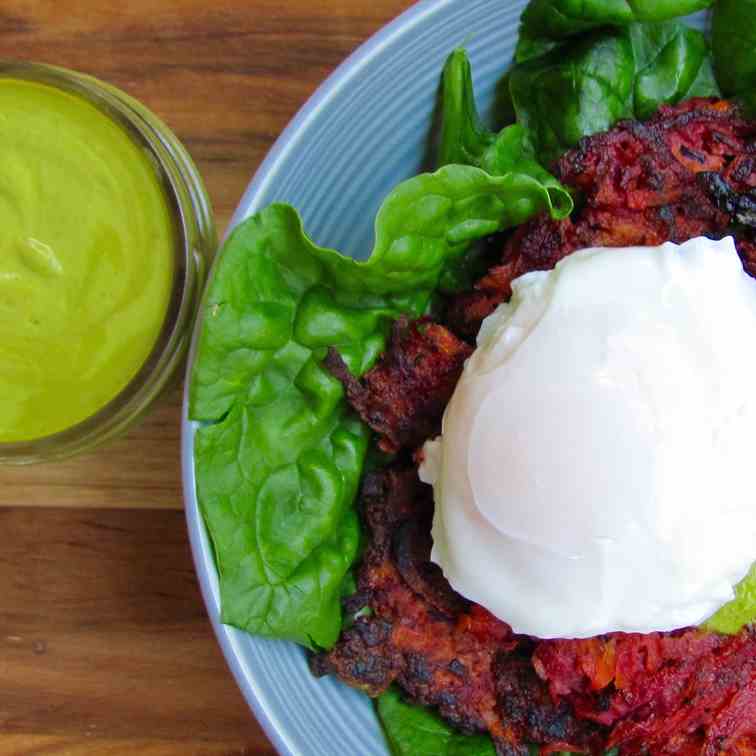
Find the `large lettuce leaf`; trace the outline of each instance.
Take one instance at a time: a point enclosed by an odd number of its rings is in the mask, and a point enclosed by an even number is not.
[[[383,349],[390,323],[401,315],[419,316],[424,312],[444,270],[478,238],[521,223],[545,209],[562,218],[565,210],[555,207],[549,189],[534,177],[514,172],[495,177],[474,166],[448,166],[433,174],[422,174],[400,185],[387,197],[376,218],[374,252],[367,262],[358,262],[316,245],[305,235],[299,215],[288,205],[273,205],[241,224],[226,242],[204,300],[202,325],[190,388],[190,418],[203,422],[195,434],[195,467],[198,498],[215,551],[221,591],[223,621],[256,634],[293,640],[312,648],[328,648],[336,641],[341,625],[340,599],[343,582],[359,549],[359,529],[353,503],[368,443],[367,428],[347,414],[341,385],[320,365],[328,347],[336,347],[352,372],[358,375],[369,369]]]

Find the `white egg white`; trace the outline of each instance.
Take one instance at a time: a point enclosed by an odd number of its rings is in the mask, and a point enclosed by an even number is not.
[[[426,445],[420,477],[434,486],[433,558],[454,588],[510,624],[516,632],[544,638],[587,637],[611,631],[652,632],[698,624],[734,597],[733,586],[747,573],[753,561],[756,538],[756,489],[753,472],[756,443],[756,282],[745,273],[731,238],[715,242],[701,237],[679,246],[669,243],[657,248],[587,249],[565,258],[553,271],[527,274],[513,284],[513,297],[484,322],[477,345],[444,416],[443,435]]]

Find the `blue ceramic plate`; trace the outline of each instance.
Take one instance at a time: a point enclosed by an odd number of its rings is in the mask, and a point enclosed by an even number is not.
[[[319,244],[361,258],[372,248],[373,219],[383,197],[399,182],[417,173],[422,166],[443,63],[455,46],[465,45],[470,53],[478,102],[484,115],[492,109],[496,84],[512,59],[519,19],[527,0],[422,0],[364,44],[324,83],[282,134],[249,186],[233,218],[231,227],[273,201],[290,202],[301,211],[308,234]],[[293,644],[256,638],[219,623],[219,596],[216,570],[196,500],[193,455],[194,425],[187,420],[185,403],[182,433],[183,476],[187,518],[196,567],[207,608],[225,657],[246,699],[279,752],[288,756],[387,756],[388,750],[368,698],[332,679],[314,679],[308,670],[304,651]]]

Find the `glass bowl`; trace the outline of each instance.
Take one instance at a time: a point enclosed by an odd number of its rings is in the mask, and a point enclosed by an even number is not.
[[[115,87],[87,75],[38,63],[0,61],[0,77],[35,81],[80,96],[95,106],[123,129],[150,157],[172,213],[176,241],[173,277],[168,304],[161,328],[151,352],[137,373],[118,394],[93,415],[58,433],[27,441],[0,443],[0,464],[24,464],[60,459],[91,450],[122,432],[143,415],[174,374],[187,349],[208,263],[217,243],[209,198],[200,175],[189,154],[169,128],[144,106]]]

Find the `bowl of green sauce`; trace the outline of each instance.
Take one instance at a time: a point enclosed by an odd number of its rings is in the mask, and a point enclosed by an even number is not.
[[[60,458],[86,451],[122,432],[143,414],[173,374],[185,353],[208,259],[217,243],[208,196],[192,159],[172,132],[142,105],[115,88],[85,75],[38,64],[0,62],[0,267],[0,463],[26,463]]]

